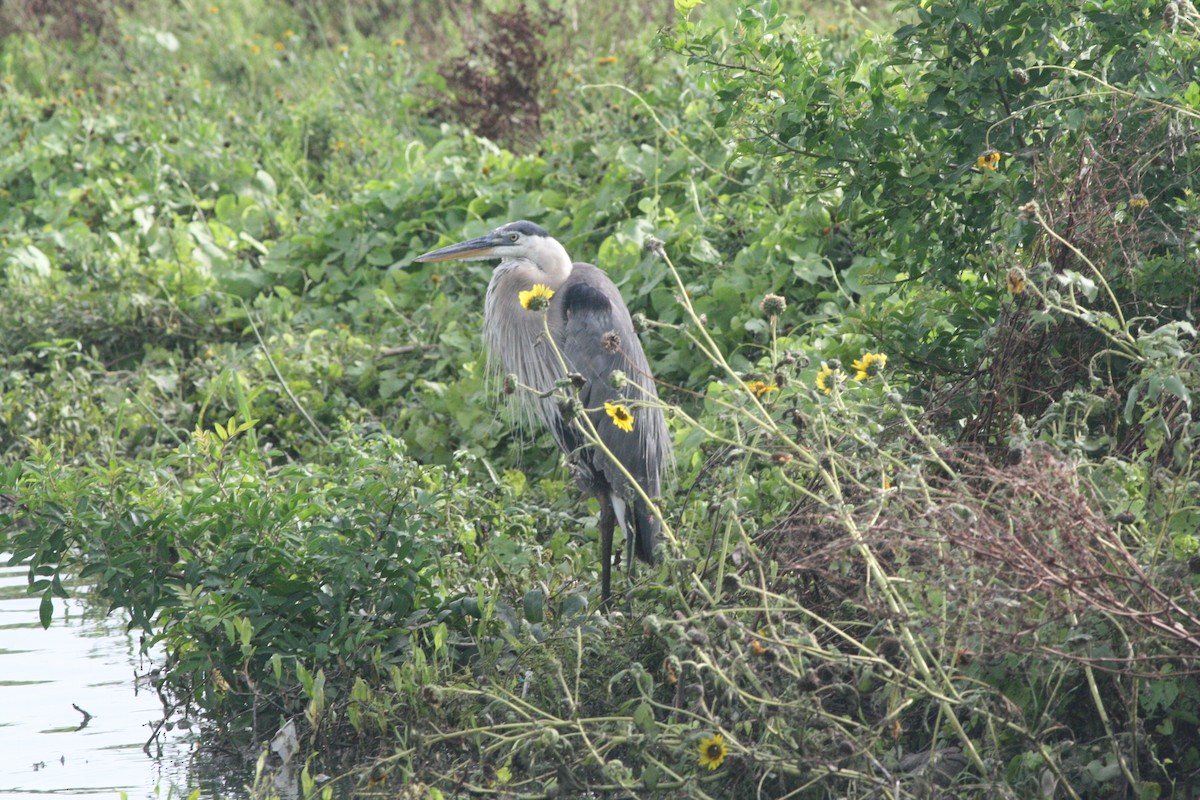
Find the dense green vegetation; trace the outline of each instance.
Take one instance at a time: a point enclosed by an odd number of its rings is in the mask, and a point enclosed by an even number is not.
[[[304,794],[425,797],[1190,797],[1198,779],[1200,527],[1195,309],[1200,282],[1200,20],[1191,2],[946,0],[903,2],[881,21],[825,7],[817,24],[777,5],[453,3],[453,16],[404,0],[79,3],[50,17],[32,0],[0,12],[0,493],[0,548],[27,565],[46,620],[69,572],[94,582],[93,598],[124,612],[166,658],[159,688],[171,720],[198,713],[216,741],[247,743],[251,761],[284,725],[297,732]],[[660,380],[677,449],[660,567],[640,570],[611,615],[597,615],[596,504],[580,499],[547,438],[498,412],[478,336],[490,264],[413,264],[416,254],[523,217],[552,230],[576,258],[601,264],[623,289]],[[262,755],[254,796],[273,796],[279,755]]]

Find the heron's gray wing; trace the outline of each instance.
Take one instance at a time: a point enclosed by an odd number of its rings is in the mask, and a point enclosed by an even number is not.
[[[576,264],[570,278],[564,283],[555,299],[561,298],[558,342],[570,369],[581,374],[586,381],[580,395],[601,441],[651,498],[660,493],[661,470],[666,453],[666,428],[647,360],[618,289],[602,271],[592,265]],[[629,485],[621,470],[595,448],[581,453],[588,466],[602,474],[615,493],[628,504],[632,519],[621,520],[623,529],[629,521],[635,525],[637,554],[649,561],[658,526],[640,496]],[[634,418],[632,431],[623,430],[605,410],[605,402],[622,406]],[[619,388],[614,387],[610,376],[618,369],[626,375],[629,383]]]

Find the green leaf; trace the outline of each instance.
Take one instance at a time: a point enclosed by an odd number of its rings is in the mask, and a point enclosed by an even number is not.
[[[711,243],[706,239],[702,238],[698,238],[693,241],[689,250],[689,255],[691,259],[700,263],[715,264],[721,262],[721,255]]]
[[[539,588],[530,589],[524,596],[523,601],[523,607],[525,619],[531,623],[540,623],[544,622],[545,618],[544,610],[545,598],[543,591]]]
[[[1124,407],[1123,416],[1126,423],[1132,423],[1134,414],[1141,389],[1141,384],[1136,384],[1130,390]]]
[[[40,278],[49,278],[51,273],[51,265],[48,257],[37,247],[33,245],[26,245],[14,249],[10,254],[11,261],[17,266],[29,273]]]
[[[1189,84],[1187,89],[1184,93],[1182,99],[1183,104],[1196,111],[1200,111],[1200,84],[1194,81]]]
[[[633,721],[647,737],[653,740],[657,732],[657,724],[654,716],[653,707],[647,702],[643,701],[636,708],[633,714]]]
[[[39,607],[39,618],[43,629],[47,629],[51,625],[53,614],[52,590],[48,589],[43,593]]]
[[[976,28],[981,28],[983,24],[983,20],[980,11],[976,6],[968,5],[959,10],[958,17],[960,21],[969,26]]]
[[[1191,405],[1190,400],[1190,393],[1183,381],[1178,375],[1169,375],[1164,378],[1162,384],[1163,389],[1169,393],[1174,395],[1183,401],[1189,410]]]
[[[588,605],[586,593],[578,592],[566,596],[562,603],[561,615],[564,617],[569,617],[581,614],[586,612]]]

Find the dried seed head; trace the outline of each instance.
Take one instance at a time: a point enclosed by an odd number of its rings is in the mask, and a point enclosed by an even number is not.
[[[602,335],[601,340],[602,348],[609,353],[616,353],[621,350],[622,344],[620,335],[614,330],[609,330]]]
[[[783,314],[787,306],[785,298],[779,295],[773,294],[767,294],[760,303],[760,309],[765,316],[770,317],[777,317]]]
[[[1015,68],[1012,73],[1012,76],[1016,83],[1023,86],[1029,84],[1029,74],[1024,68]]]
[[[1167,3],[1164,9],[1162,18],[1164,24],[1167,28],[1172,29],[1176,26],[1179,18],[1179,8],[1177,2],[1172,1]]]
[[[666,676],[667,683],[673,685],[677,683],[679,674],[682,668],[680,662],[676,656],[671,655],[664,659],[663,666],[663,670]]]
[[[555,380],[555,388],[562,390],[568,390],[577,392],[583,388],[586,384],[586,380],[580,373],[569,373],[563,377]]]
[[[797,687],[801,692],[813,692],[820,688],[822,682],[815,673],[810,670],[802,674],[798,680]]]
[[[570,424],[583,410],[583,406],[580,400],[574,396],[569,398],[563,398],[558,401],[558,408],[564,424]]]
[[[664,242],[656,237],[650,236],[645,241],[644,245],[645,249],[657,257],[665,259],[666,256],[665,251]]]
[[[515,393],[518,381],[516,374],[510,373],[504,376],[502,388],[503,394],[507,395],[511,395]]]
[[[1020,207],[1020,215],[1022,219],[1029,220],[1034,219],[1038,215],[1039,209],[1037,201],[1031,200]]]
[[[881,641],[878,648],[879,655],[895,667],[898,664],[902,650],[900,641],[893,637],[888,637]]]

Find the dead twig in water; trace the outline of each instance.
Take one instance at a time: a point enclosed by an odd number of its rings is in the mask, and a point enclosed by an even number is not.
[[[87,727],[90,721],[94,716],[76,704],[72,703],[72,707],[77,711],[83,715],[83,720],[76,730],[81,730]]]

